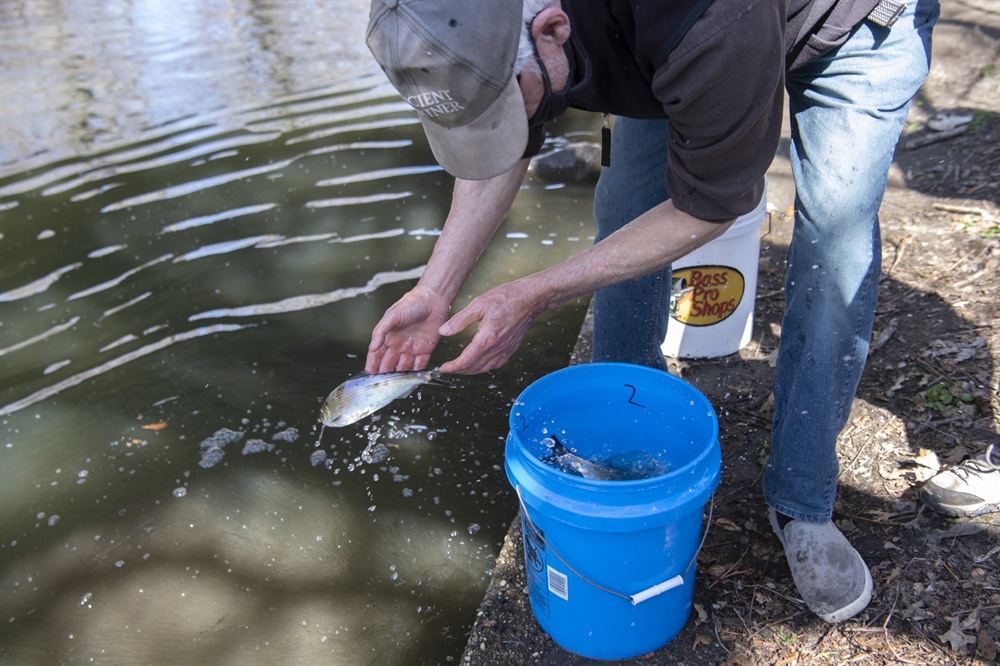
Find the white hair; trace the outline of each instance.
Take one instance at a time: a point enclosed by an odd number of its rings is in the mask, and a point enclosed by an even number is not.
[[[526,68],[538,71],[538,67],[534,55],[534,49],[531,42],[530,32],[533,19],[543,10],[554,3],[553,0],[523,0],[522,11],[522,22],[517,56],[514,66],[514,74],[520,74]]]

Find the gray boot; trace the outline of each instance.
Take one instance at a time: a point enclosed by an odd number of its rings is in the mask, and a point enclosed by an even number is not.
[[[782,530],[779,526],[775,510],[770,507],[769,517],[772,527],[782,544],[797,590],[810,609],[824,620],[831,623],[843,621],[861,612],[871,601],[873,584],[869,570],[861,557],[832,522],[814,524],[796,520],[789,521]]]

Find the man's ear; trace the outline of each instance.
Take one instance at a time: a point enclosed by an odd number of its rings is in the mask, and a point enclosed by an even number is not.
[[[562,9],[555,7],[547,7],[534,18],[531,29],[532,36],[540,49],[545,42],[551,43],[561,48],[569,38],[571,30],[568,16]]]

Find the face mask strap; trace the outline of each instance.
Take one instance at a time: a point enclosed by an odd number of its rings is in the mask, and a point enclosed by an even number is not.
[[[568,93],[572,83],[575,67],[575,55],[572,50],[571,40],[567,40],[563,46],[566,53],[569,70],[567,81],[563,90],[558,92],[553,91],[547,69],[537,49],[537,45],[529,30],[528,37],[531,42],[535,57],[544,85],[544,93],[534,114],[529,120],[529,137],[526,149],[522,159],[534,157],[540,150],[544,142],[544,123],[554,120],[565,111],[569,104],[568,99]]]

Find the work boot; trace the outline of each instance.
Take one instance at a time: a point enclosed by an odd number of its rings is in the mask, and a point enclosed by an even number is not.
[[[782,544],[797,590],[810,609],[822,619],[831,623],[843,621],[861,612],[871,601],[873,584],[870,573],[862,558],[832,522],[817,524],[791,519],[781,529],[775,509],[769,508],[769,517],[771,525]]]
[[[964,461],[957,466],[938,474],[927,481],[921,491],[921,497],[924,503],[936,511],[951,517],[970,517],[1000,511],[1000,453],[994,456],[994,444],[989,444],[984,455]]]

